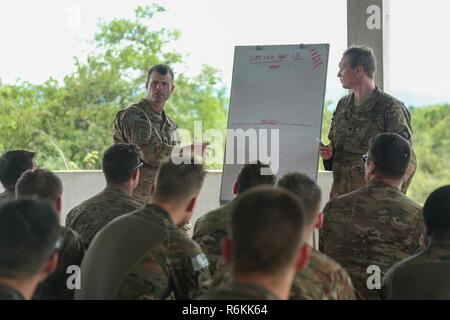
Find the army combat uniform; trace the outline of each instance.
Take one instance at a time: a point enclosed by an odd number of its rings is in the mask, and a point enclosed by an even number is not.
[[[411,143],[413,142],[410,113],[403,103],[376,88],[369,99],[363,105],[355,106],[353,94],[347,95],[340,100],[334,112],[328,137],[333,148],[333,158],[324,162],[325,169],[333,171],[333,183],[330,195],[330,199],[365,186],[363,155],[368,152],[370,139],[380,133],[387,132],[398,133]],[[405,194],[416,169],[416,158],[414,152],[412,152],[411,162],[406,174],[402,190]]]
[[[291,300],[352,300],[356,299],[355,291],[349,276],[343,268],[330,258],[312,248],[308,264],[302,271],[296,273],[292,286],[289,298]],[[222,257],[217,262],[216,272],[213,277],[212,283],[212,287],[217,287],[231,282],[231,274],[230,269],[225,263]]]
[[[232,283],[213,289],[203,296],[198,299],[201,300],[280,300],[277,296],[261,286],[252,284],[248,284],[233,282]]]
[[[450,269],[450,237],[448,237],[441,239],[432,239],[426,248],[417,254],[398,263],[389,269],[383,281],[382,289],[380,295],[382,299],[405,299],[404,297],[398,295],[396,281],[398,277],[404,276],[408,277],[408,281],[407,288],[411,288],[412,283],[415,292],[407,293],[408,297],[406,299],[423,299],[430,300],[443,299],[448,300],[450,296],[450,287],[448,279],[448,273]],[[408,276],[411,272],[407,269],[411,267],[420,267],[415,269],[413,280]],[[436,269],[437,264],[445,268]],[[405,269],[408,274],[405,275]]]
[[[113,137],[114,143],[128,143],[137,145],[140,149],[140,157],[144,164],[141,169],[139,183],[132,195],[143,204],[149,203],[150,198],[150,192],[155,176],[158,167],[161,160],[170,156],[174,146],[180,143],[180,139],[176,131],[178,127],[176,123],[167,116],[164,109],[161,114],[154,111],[147,100],[143,99],[138,103],[118,112],[115,119],[115,124]]]
[[[208,290],[211,280],[206,256],[201,251],[200,247],[175,225],[169,214],[164,209],[152,204],[148,204],[142,208],[131,213],[137,217],[146,219],[165,230],[166,236],[164,241],[145,254],[134,266],[125,278],[120,287],[118,294],[118,299],[167,299],[173,294],[174,298],[183,300],[194,299],[203,294]]]
[[[74,296],[74,290],[69,288],[67,285],[67,280],[74,273],[67,273],[69,266],[76,266],[80,268],[83,257],[84,257],[85,247],[79,235],[68,227],[61,227],[61,231],[62,245],[59,252],[58,266],[55,271],[46,278],[37,288],[33,296],[33,300],[72,300]]]
[[[209,268],[212,275],[214,275],[217,262],[221,256],[220,244],[222,239],[227,236],[231,223],[231,210],[234,203],[233,201],[216,209],[205,214],[205,215],[198,219],[195,225],[192,239],[198,243],[207,257],[210,264]]]
[[[25,299],[21,293],[15,289],[11,287],[5,285],[1,285],[0,283],[0,300],[25,300]]]
[[[103,227],[116,218],[130,212],[143,206],[125,191],[119,187],[112,185],[108,185],[103,191],[72,209],[68,214],[66,220],[66,225],[79,233],[84,243],[89,246],[94,237]]]
[[[320,232],[320,240],[319,245],[324,253],[337,261],[349,274],[357,291],[366,299],[375,299],[379,296],[377,290],[368,288],[367,281],[372,274],[367,272],[367,268],[372,265],[377,266],[383,274],[395,263],[415,253],[421,245],[419,241],[422,233],[421,207],[405,195],[399,190],[380,181],[374,180],[364,187],[330,201],[324,208],[324,225]]]

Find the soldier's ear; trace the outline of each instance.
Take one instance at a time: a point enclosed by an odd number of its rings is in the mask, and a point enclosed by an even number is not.
[[[324,220],[324,216],[322,212],[319,212],[317,216],[316,222],[315,224],[315,228],[320,229],[322,228]]]
[[[197,197],[192,197],[189,201],[188,206],[186,211],[189,212],[193,212],[197,201]]]
[[[296,271],[300,271],[304,269],[307,265],[309,261],[310,254],[311,248],[307,243],[304,243],[300,249],[299,249],[295,266]]]
[[[221,241],[221,246],[220,244],[221,252],[221,253],[224,259],[225,263],[229,266],[233,265],[232,264],[232,241],[229,237],[225,236]]]
[[[175,85],[172,83],[171,93],[173,93],[174,89],[175,89]]]
[[[238,193],[238,184],[236,181],[233,187],[233,191],[234,195],[237,195]]]
[[[57,252],[56,252],[52,254],[52,255],[45,263],[42,269],[41,270],[41,281],[45,280],[45,279],[47,276],[55,271],[58,265],[59,260],[59,256]]]

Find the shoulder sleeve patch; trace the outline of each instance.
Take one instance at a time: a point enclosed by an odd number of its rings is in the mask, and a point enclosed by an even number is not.
[[[191,261],[193,269],[195,272],[207,267],[208,267],[209,263],[205,254],[203,253],[197,255],[196,256],[191,258]]]

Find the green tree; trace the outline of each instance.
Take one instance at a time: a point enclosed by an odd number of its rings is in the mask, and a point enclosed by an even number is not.
[[[145,83],[149,66],[159,63],[164,63],[181,68],[183,64],[183,55],[172,50],[167,49],[167,45],[179,39],[180,31],[154,27],[152,23],[154,16],[164,11],[164,7],[157,5],[136,8],[134,19],[117,19],[99,24],[99,29],[94,38],[95,51],[88,55],[86,61],[75,58],[75,71],[65,77],[61,85],[51,78],[42,85],[34,85],[26,82],[9,85],[0,86],[0,129],[2,133],[0,140],[0,152],[10,149],[23,148],[38,151],[38,159],[41,164],[51,169],[100,169],[100,155],[112,142],[112,131],[114,117],[117,111],[137,101],[145,95]],[[225,130],[226,122],[226,106],[225,87],[221,84],[218,71],[206,65],[197,77],[190,77],[180,72],[176,72],[176,88],[166,108],[167,113],[178,122],[179,126],[192,131],[194,120],[202,120],[204,129],[213,128]]]

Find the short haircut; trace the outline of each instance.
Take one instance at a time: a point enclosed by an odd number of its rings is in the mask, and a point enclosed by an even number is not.
[[[261,162],[259,160],[255,163],[250,163],[245,165],[242,169],[237,178],[238,189],[237,192],[240,193],[244,192],[253,187],[261,185],[275,185],[276,181],[276,176],[272,174],[261,174],[261,169],[266,167],[265,171],[270,170],[270,166]]]
[[[198,195],[203,184],[206,174],[204,166],[199,159],[195,159],[193,158],[180,164],[176,164],[169,158],[162,161],[161,162],[157,171],[155,179],[155,183],[154,196],[165,201],[173,201],[182,200],[195,195]]]
[[[349,62],[352,69],[356,68],[360,64],[362,66],[366,74],[373,80],[376,70],[376,59],[375,55],[373,51],[370,47],[353,45],[344,52],[344,56],[349,57]]]
[[[123,183],[131,179],[135,171],[138,167],[140,163],[139,154],[139,150],[137,146],[132,144],[122,143],[117,143],[108,148],[105,152],[103,156],[102,163],[102,169],[106,179],[107,183]]]
[[[439,188],[432,192],[428,197],[424,205],[423,210],[423,218],[428,231],[437,234],[447,233],[450,232],[450,185],[446,185]]]
[[[42,169],[38,168],[38,169],[26,171],[17,182],[16,187],[16,198],[32,197],[36,197],[43,200],[46,200],[53,204],[63,193],[63,187],[61,179],[57,175],[51,171],[46,169]]]
[[[172,84],[174,80],[174,75],[173,71],[168,65],[162,64],[157,64],[150,68],[149,72],[148,70],[148,75],[147,80],[148,82],[153,72],[157,72],[159,74],[164,76],[168,74],[171,76]]]
[[[60,227],[54,209],[48,203],[33,199],[19,199],[9,201],[0,206],[0,277],[15,279],[24,279],[32,276],[39,272],[46,260],[50,258],[52,254],[55,250],[55,246],[60,234]]]
[[[368,155],[370,159],[369,161],[374,161],[376,165],[376,174],[387,178],[402,179],[410,163],[411,151],[410,143],[403,137],[395,133],[382,133],[373,138],[369,142],[369,150]]]
[[[14,187],[17,181],[24,172],[28,170],[33,168],[33,160],[36,154],[37,153],[24,150],[12,150],[3,154],[0,158],[0,181],[4,187]]]
[[[303,204],[306,212],[306,223],[309,225],[314,224],[317,218],[317,214],[320,207],[321,197],[321,191],[318,185],[310,178],[304,174],[297,172],[289,172],[282,177],[278,182],[278,186],[287,190],[291,192],[297,196]]]
[[[292,193],[280,188],[271,188],[267,186],[261,186],[248,191],[236,199],[231,215],[231,237],[233,242],[232,251],[234,273],[247,273],[251,272],[266,273],[276,273],[285,270],[290,264],[304,241],[305,219],[304,206]]]

